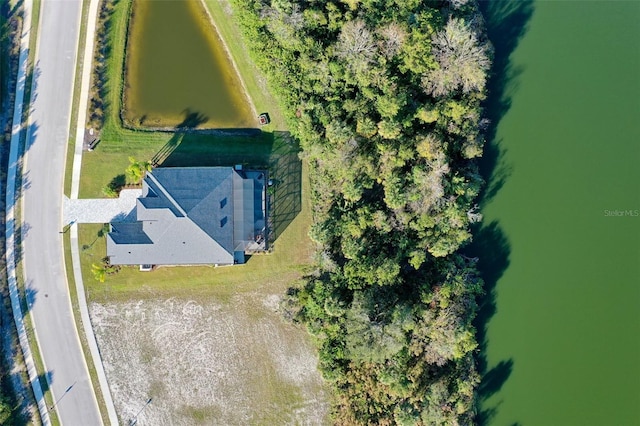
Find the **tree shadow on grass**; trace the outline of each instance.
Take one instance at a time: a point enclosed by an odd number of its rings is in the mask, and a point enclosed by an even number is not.
[[[119,174],[112,178],[112,180],[107,184],[106,188],[109,193],[104,195],[114,196],[118,196],[121,190],[125,187],[126,183],[126,178],[125,174]]]
[[[48,371],[44,373],[37,376],[40,383],[43,393],[47,393],[50,389],[50,385],[53,381],[54,376],[53,371]]]
[[[487,182],[479,201],[481,208],[485,207],[499,192],[511,174],[512,170],[505,157],[506,152],[497,136],[498,124],[511,107],[512,97],[518,86],[518,78],[524,70],[514,66],[511,61],[511,56],[526,31],[534,9],[532,0],[481,1],[480,6],[486,21],[488,35],[495,49],[492,75],[488,83],[489,97],[483,105],[486,117],[491,121],[486,131],[487,143],[484,154],[479,164],[481,173]],[[478,415],[476,420],[479,425],[488,425],[498,412],[500,403],[488,404],[488,399],[499,392],[510,376],[514,367],[513,359],[502,360],[492,366],[488,366],[487,351],[488,343],[487,330],[490,320],[497,313],[496,298],[496,284],[509,266],[511,246],[498,221],[493,221],[487,224],[479,224],[473,232],[474,238],[473,243],[464,250],[468,255],[479,258],[478,266],[484,281],[485,294],[480,301],[479,311],[474,323],[476,328],[480,351],[477,357],[478,368],[483,377],[478,390]]]
[[[302,208],[302,163],[299,157],[300,148],[296,140],[287,132],[275,131],[274,136],[275,142],[269,165],[270,177],[273,183],[270,192],[270,234],[271,241],[276,241],[300,212]]]
[[[183,111],[184,119],[178,126],[170,139],[151,159],[152,165],[162,167],[229,166],[237,164],[266,167],[273,142],[273,135],[256,129],[195,130],[196,126],[208,120],[206,116],[198,112],[187,109]]]
[[[14,255],[15,263],[18,264],[23,260],[23,241],[27,236],[32,226],[28,224],[30,223],[22,222],[18,223],[15,219],[12,219],[13,223],[14,249]]]
[[[42,390],[45,394],[50,391],[54,380],[54,374],[52,370],[50,370],[45,373],[38,376],[38,379],[40,383]],[[56,397],[56,398],[48,408],[51,411],[56,410],[58,405],[65,397],[68,393],[72,391],[74,387],[77,382],[75,382],[67,387],[64,393],[60,395],[55,395],[51,394],[51,398]]]
[[[182,141],[185,134],[185,130],[195,127],[209,119],[205,116],[197,112],[193,112],[187,109],[183,112],[185,116],[183,122],[176,126],[177,130],[169,140],[154,156],[151,160],[151,163],[155,166],[164,163],[169,156],[175,151]]]

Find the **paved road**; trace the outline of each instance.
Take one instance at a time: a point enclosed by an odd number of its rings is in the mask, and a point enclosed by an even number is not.
[[[79,341],[71,307],[63,261],[62,230],[62,194],[65,154],[69,126],[75,64],[81,17],[81,3],[77,0],[43,0],[41,4],[41,21],[36,54],[37,82],[30,121],[33,125],[28,132],[24,176],[25,185],[23,207],[24,230],[23,247],[25,282],[34,294],[30,306],[40,348],[50,378],[49,382],[56,402],[55,408],[64,426],[90,426],[102,424],[98,408]]]

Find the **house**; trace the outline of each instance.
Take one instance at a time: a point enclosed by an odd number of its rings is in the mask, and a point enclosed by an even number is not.
[[[266,207],[266,171],[243,171],[240,166],[233,167],[209,167],[157,168],[146,174],[142,184],[142,195],[137,199],[132,221],[111,222],[111,231],[107,236],[107,254],[112,265],[187,265],[204,264],[227,265],[245,262],[245,253],[265,249]]]

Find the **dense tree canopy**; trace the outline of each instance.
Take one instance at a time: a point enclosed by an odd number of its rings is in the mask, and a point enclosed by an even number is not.
[[[473,1],[371,0],[318,1],[308,0],[235,0],[235,9],[258,64],[262,68],[288,116],[292,132],[301,142],[304,156],[310,165],[315,219],[310,234],[320,249],[317,271],[290,293],[289,308],[294,317],[305,323],[318,342],[321,369],[336,391],[334,419],[339,424],[467,424],[473,419],[475,389],[479,381],[472,355],[477,346],[471,322],[476,312],[476,297],[482,288],[473,260],[456,253],[471,238],[469,224],[481,218],[473,205],[483,183],[474,160],[483,150],[481,108],[492,51],[483,34],[482,20]]]

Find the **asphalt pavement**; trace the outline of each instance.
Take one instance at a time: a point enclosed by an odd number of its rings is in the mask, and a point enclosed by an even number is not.
[[[24,274],[28,295],[28,302],[48,380],[55,402],[53,407],[64,426],[90,426],[102,424],[95,396],[78,336],[71,305],[63,259],[62,233],[64,224],[62,219],[63,177],[69,129],[75,67],[81,17],[81,2],[76,0],[42,0],[41,7],[34,86],[23,171],[22,237]]]

